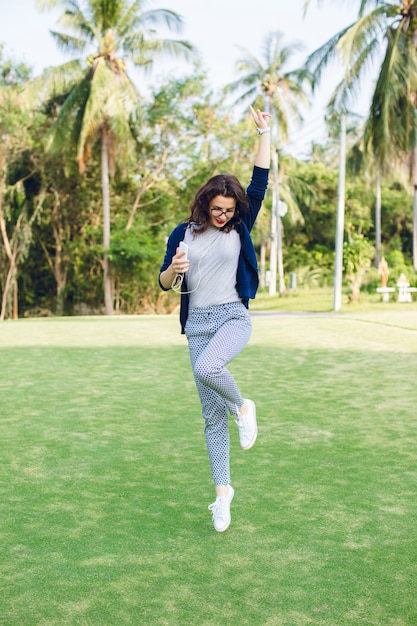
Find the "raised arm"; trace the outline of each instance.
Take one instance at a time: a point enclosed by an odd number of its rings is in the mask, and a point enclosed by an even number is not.
[[[270,146],[270,133],[269,120],[271,117],[271,113],[263,112],[258,109],[256,110],[251,106],[249,106],[253,118],[259,133],[258,151],[255,160],[255,165],[262,168],[268,169],[270,166],[270,155],[271,151]]]

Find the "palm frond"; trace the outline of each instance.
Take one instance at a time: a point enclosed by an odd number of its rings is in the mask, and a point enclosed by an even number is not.
[[[84,52],[88,44],[88,42],[84,39],[82,39],[54,31],[49,31],[55,41],[58,48],[64,52]]]
[[[58,67],[51,67],[47,68],[37,77],[29,82],[25,90],[25,98],[29,106],[38,107],[43,103],[60,95],[69,93],[78,82],[83,80],[84,72],[81,62],[78,60],[73,60]]]
[[[124,7],[125,10],[121,12],[117,22],[117,30],[122,46],[126,37],[130,37],[131,33],[141,29],[142,17],[141,8],[144,0],[135,0],[130,6]]]
[[[111,131],[113,136],[118,138],[122,143],[131,139],[130,126],[129,122],[138,104],[138,95],[136,90],[125,74],[116,74],[107,60],[100,57],[97,61],[91,82],[90,93],[85,105],[78,143],[77,158],[82,161],[86,145],[87,146],[98,137],[98,130],[105,124]]]
[[[361,87],[361,79],[365,70],[371,62],[375,49],[380,47],[380,42],[379,38],[375,37],[362,48],[356,58],[351,63],[347,63],[346,71],[341,81],[334,90],[328,105],[328,109],[336,109],[340,111],[345,111],[349,110],[350,103],[354,100]]]
[[[35,0],[35,4],[37,9],[42,12],[45,11],[55,8],[61,4],[63,0]]]
[[[181,58],[187,61],[192,60],[195,56],[194,51],[191,44],[186,41],[169,39],[160,39],[156,38],[150,39],[146,39],[142,38],[141,33],[126,41],[126,49],[129,49],[132,62],[137,66],[152,65],[154,61],[165,56],[176,59]]]
[[[347,64],[355,60],[358,55],[360,55],[364,47],[366,48],[370,40],[379,39],[382,45],[386,26],[386,21],[387,7],[384,3],[384,6],[378,7],[373,11],[364,16],[359,17],[357,21],[350,26],[339,40],[336,46],[342,61]]]
[[[58,20],[59,25],[73,32],[81,34],[86,40],[91,42],[96,38],[100,38],[100,30],[94,22],[88,19],[81,9],[77,0],[64,0],[66,8],[64,12]]]
[[[347,26],[335,35],[319,48],[309,55],[305,63],[305,67],[312,76],[312,86],[314,90],[320,81],[322,77],[323,72],[332,61],[339,58],[339,53],[337,49],[337,45],[339,41],[346,33],[350,26]]]
[[[332,61],[339,60],[346,67],[344,80],[348,83],[346,92],[350,91],[355,82],[359,80],[362,71],[366,66],[377,46],[382,45],[385,25],[384,19],[387,9],[385,4],[341,30],[307,58],[305,67],[311,72],[314,90],[322,77],[324,71]]]
[[[156,9],[147,11],[141,14],[140,23],[144,25],[148,24],[156,26],[165,25],[170,30],[180,33],[183,27],[183,18],[173,11],[166,9]]]
[[[383,5],[388,6],[388,5],[389,4],[382,0],[361,0],[360,5],[359,12],[359,16],[363,16],[368,7],[373,6]]]
[[[416,145],[416,121],[415,100],[417,68],[416,52],[407,36],[403,33],[401,27],[389,32],[388,44],[375,89],[371,105],[370,115],[366,128],[366,145],[369,150],[370,145],[380,164],[385,165],[395,152],[410,150]]]
[[[240,48],[245,55],[238,60],[235,65],[235,71],[242,76],[228,85],[224,89],[224,94],[241,92],[234,102],[239,103],[250,99],[253,104],[256,100],[256,106],[260,106],[274,114],[274,118],[278,125],[280,139],[285,142],[288,137],[289,117],[301,120],[300,107],[309,104],[304,90],[309,77],[308,71],[304,69],[286,71],[286,67],[292,54],[301,47],[297,44],[284,46],[282,32],[269,32],[263,46],[263,62],[244,48]]]
[[[285,45],[284,44],[284,34],[279,31],[272,31],[267,34],[263,47],[263,57],[267,66],[273,68],[285,67],[289,60],[294,54],[303,50],[304,48],[304,44],[300,42],[295,42]]]
[[[294,224],[304,224],[304,218],[300,208],[301,202],[310,207],[314,201],[314,192],[311,186],[305,181],[305,177],[298,170],[294,163],[294,159],[288,155],[280,155],[281,171],[280,173],[281,177],[279,188],[280,199],[286,203],[288,208],[288,212],[285,219]]]
[[[47,137],[47,149],[54,153],[59,153],[76,142],[82,121],[82,114],[90,93],[90,82],[85,76],[82,81],[78,82],[72,89],[61,108],[57,119],[52,126]]]
[[[305,220],[297,202],[295,195],[295,191],[292,185],[295,181],[286,175],[285,180],[281,182],[280,187],[280,200],[284,202],[288,208],[288,213],[286,217],[292,224],[304,224]]]
[[[236,61],[235,66],[236,72],[244,74],[258,74],[264,71],[264,66],[261,61],[258,60],[258,58],[245,48],[240,46],[235,47],[247,56],[242,57]]]
[[[97,28],[102,35],[107,29],[117,29],[119,23],[122,15],[126,8],[126,0],[113,0],[110,2],[103,2],[103,0],[89,0],[88,4],[89,12],[89,19]],[[136,6],[138,11],[142,2],[135,1]]]
[[[59,109],[59,114],[50,136],[50,149],[56,149],[71,140],[77,151],[77,158],[81,168],[95,143],[104,131],[112,143],[111,154],[116,154],[117,140],[123,144],[127,151],[132,139],[132,122],[137,116],[139,95],[126,73],[126,59],[130,58],[134,63],[148,69],[158,57],[165,55],[188,60],[193,59],[193,46],[187,41],[159,38],[153,26],[161,24],[177,31],[182,27],[182,18],[171,10],[142,11],[145,0],[47,0],[37,0],[44,8],[59,7],[63,10],[59,22],[64,31],[54,31],[53,36],[61,49],[72,52],[94,52],[87,57],[83,75],[78,74],[75,82],[57,73],[61,89],[60,96],[66,101]],[[59,83],[52,87],[47,80],[47,88],[43,88],[42,93],[49,96],[57,91]],[[88,50],[94,44],[95,49]]]

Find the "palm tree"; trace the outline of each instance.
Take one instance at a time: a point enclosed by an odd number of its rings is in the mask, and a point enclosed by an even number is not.
[[[369,115],[365,128],[365,151],[371,152],[381,171],[392,167],[394,161],[403,160],[407,152],[413,163],[415,181],[417,173],[417,0],[397,0],[390,2],[379,0],[361,0],[357,21],[343,29],[310,56],[307,62],[307,67],[314,71],[316,82],[320,79],[321,73],[331,59],[340,54],[346,69],[342,80],[334,92],[333,103],[338,109],[344,109],[350,97],[354,95],[366,70],[375,56],[381,63],[372,98]],[[417,270],[417,188],[414,184],[413,219],[413,267]],[[305,8],[310,4],[310,0],[306,0]]]
[[[278,271],[279,293],[283,293],[285,288],[282,253],[282,230],[280,212],[279,187],[278,149],[279,141],[287,141],[291,117],[301,120],[300,107],[307,104],[304,86],[307,75],[305,70],[286,70],[288,63],[292,55],[301,48],[299,44],[283,45],[283,35],[279,32],[272,32],[266,36],[265,41],[262,61],[246,50],[241,48],[247,55],[236,62],[235,68],[242,76],[225,88],[227,92],[243,91],[237,101],[239,102],[250,99],[258,106],[270,112],[272,116],[272,134],[271,149],[273,180],[273,205],[271,217],[271,244],[270,267],[271,276],[269,293],[273,296],[276,292],[276,273],[278,264]]]
[[[96,0],[36,0],[40,10],[59,6],[64,11],[58,23],[68,32],[51,32],[59,47],[70,53],[80,53],[84,55],[83,60],[76,60],[57,68],[47,69],[34,85],[45,98],[64,94],[63,102],[50,136],[49,149],[61,152],[67,146],[75,146],[80,172],[84,170],[93,148],[98,141],[101,145],[101,169],[103,224],[103,258],[105,309],[107,315],[113,314],[113,302],[109,258],[110,236],[110,205],[109,178],[114,171],[117,156],[123,149],[123,158],[127,158],[134,145],[132,122],[138,117],[139,93],[126,71],[127,63],[147,69],[151,67],[154,60],[159,54],[186,55],[192,48],[186,41],[156,38],[154,26],[159,24],[179,30],[182,24],[181,19],[175,12],[163,9],[143,11],[144,0],[109,0],[105,2]]]

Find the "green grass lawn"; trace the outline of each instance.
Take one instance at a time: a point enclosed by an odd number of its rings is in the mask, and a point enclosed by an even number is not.
[[[334,303],[334,291],[333,287],[321,288],[301,288],[291,290],[288,289],[284,294],[271,297],[266,289],[259,291],[256,298],[251,304],[251,310],[293,311],[316,312],[332,312]],[[346,313],[359,312],[372,312],[376,314],[380,313],[382,309],[386,311],[413,311],[417,314],[417,301],[414,294],[414,301],[411,303],[398,303],[395,296],[391,295],[389,303],[382,303],[380,294],[372,293],[361,292],[360,302],[349,302],[348,289],[342,295],[342,306],[341,311]]]
[[[245,396],[252,397],[258,406],[259,438],[253,450],[241,451],[235,426],[231,419],[233,485],[236,491],[229,531],[216,534],[207,508],[214,494],[205,446],[200,408],[189,365],[185,338],[179,334],[178,316],[46,319],[22,320],[0,324],[0,508],[0,626],[102,626],[119,625],[268,626],[341,625],[410,626],[417,625],[417,446],[417,317],[415,305],[381,305],[376,309],[344,308],[342,314],[262,315],[254,309],[252,340],[231,366]]]

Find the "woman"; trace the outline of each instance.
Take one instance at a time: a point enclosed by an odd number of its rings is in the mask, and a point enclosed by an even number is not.
[[[236,177],[229,175],[218,175],[211,178],[196,193],[188,220],[174,229],[169,238],[164,261],[160,271],[159,281],[163,290],[181,289],[180,319],[182,331],[187,337],[192,367],[205,421],[205,435],[217,499],[208,507],[212,514],[215,531],[224,532],[231,523],[230,506],[234,493],[230,479],[228,414],[234,416],[239,431],[240,445],[245,450],[252,447],[257,437],[256,409],[253,401],[243,398],[234,379],[225,366],[245,348],[251,333],[251,320],[247,310],[249,298],[254,298],[258,285],[257,261],[250,233],[260,209],[267,188],[270,158],[270,141],[269,114],[249,107],[259,134],[259,143],[251,181],[246,193]]]

